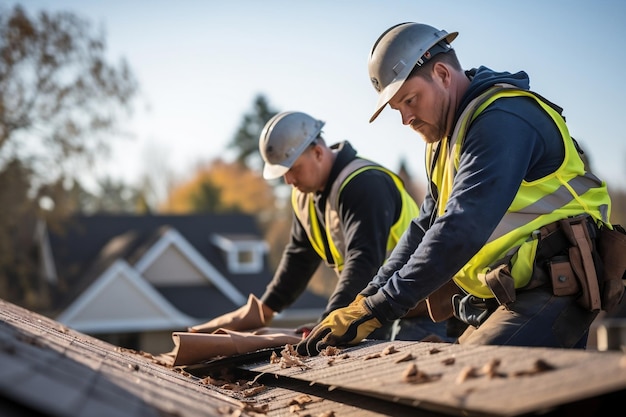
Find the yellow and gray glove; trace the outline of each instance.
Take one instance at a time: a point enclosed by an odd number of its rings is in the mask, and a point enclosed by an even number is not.
[[[366,303],[366,298],[360,295],[350,304],[346,307],[335,310],[311,330],[310,334],[295,347],[299,355],[315,356],[328,346],[349,345],[356,345],[376,329],[382,327],[381,322],[374,315]]]

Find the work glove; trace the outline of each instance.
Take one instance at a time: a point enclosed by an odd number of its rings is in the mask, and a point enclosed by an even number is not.
[[[271,319],[264,316],[262,302],[252,294],[250,294],[247,304],[234,311],[225,314],[217,317],[205,323],[188,328],[188,332],[195,333],[211,333],[220,328],[236,331],[245,331],[260,328],[268,325]]]
[[[358,296],[350,305],[333,311],[317,325],[313,328],[309,335],[295,347],[299,355],[315,356],[328,346],[347,345],[355,345],[365,338],[376,329],[382,327],[381,323],[374,315],[366,303],[366,298],[362,296]]]

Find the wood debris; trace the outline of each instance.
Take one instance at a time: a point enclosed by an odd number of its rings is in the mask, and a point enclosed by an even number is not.
[[[220,379],[210,375],[200,380],[199,382],[204,385],[210,385],[218,387],[223,390],[231,391],[240,394],[244,397],[251,397],[260,393],[268,388],[264,385],[256,382],[256,377],[254,380],[250,381],[243,379],[238,380],[226,370],[222,368],[221,377]]]
[[[302,417],[309,416],[309,414],[302,414],[299,412],[305,410],[306,405],[314,402],[318,402],[324,400],[321,398],[313,398],[306,394],[302,394],[290,400],[288,403],[290,413],[298,414],[298,417]]]
[[[363,360],[368,360],[382,357],[380,353],[373,353],[375,354],[370,354],[363,357]]]
[[[492,359],[481,368],[481,373],[491,379],[498,377],[506,377],[507,375],[498,371],[501,362],[500,359]]]
[[[264,385],[259,385],[246,389],[242,390],[242,395],[245,397],[250,397],[258,394],[266,390],[268,388]]]
[[[462,383],[468,379],[473,378],[480,376],[476,368],[472,366],[465,366],[460,372],[458,376],[457,375],[456,383],[458,384]]]
[[[206,385],[220,386],[225,384],[228,382],[223,380],[215,378],[211,376],[208,376],[200,380],[200,383]]]
[[[388,355],[399,352],[393,345],[391,345],[386,347],[385,347],[381,353],[383,356]]]
[[[332,366],[337,359],[345,359],[349,357],[349,355],[347,354],[341,354],[342,350],[336,347],[332,346],[328,346],[325,348],[320,352],[320,356],[324,356],[328,357],[327,364],[328,366]]]
[[[303,394],[291,399],[288,404],[289,405],[297,404],[302,405],[314,402],[313,398],[306,394]]]
[[[450,358],[443,359],[441,362],[442,364],[447,366],[451,365],[455,363],[455,359],[454,357],[450,357]]]
[[[379,358],[382,356],[391,355],[391,354],[399,352],[393,345],[391,345],[386,347],[379,353],[375,353],[364,356],[363,360],[368,360],[372,359]]]
[[[237,417],[255,415],[266,415],[269,410],[269,404],[261,404],[263,405],[248,403],[241,403],[240,407],[236,408],[232,406],[222,406],[217,409],[219,414],[231,417]]]
[[[459,384],[471,378],[476,378],[484,376],[490,379],[497,378],[504,378],[508,376],[506,373],[500,372],[499,368],[501,363],[500,359],[493,358],[479,369],[472,366],[465,366],[460,372],[455,382]],[[523,370],[512,373],[514,377],[530,376],[556,369],[554,366],[541,359],[537,359],[532,365],[531,369]]]
[[[306,364],[304,362],[302,358],[291,344],[286,344],[280,353],[282,355],[279,357],[274,350],[270,357],[270,363],[275,364],[280,364],[280,368],[287,368],[291,367],[296,366],[309,369],[310,367]]]
[[[319,354],[321,355],[319,356],[335,356],[341,353],[341,349],[338,348],[334,346],[327,346],[327,347],[321,350]]]
[[[513,375],[517,377],[522,376],[532,376],[538,374],[556,369],[554,366],[541,359],[537,359],[533,364],[531,369],[514,372]]]
[[[261,414],[266,414],[269,410],[269,405],[267,404],[256,404],[245,402],[247,403],[242,403],[242,407],[243,411],[256,413]]]
[[[403,380],[406,382],[416,384],[430,382],[440,379],[441,374],[428,374],[418,369],[415,363],[411,363],[405,370],[402,375]]]
[[[414,357],[410,352],[397,359],[394,363],[397,363],[406,362],[414,359]]]

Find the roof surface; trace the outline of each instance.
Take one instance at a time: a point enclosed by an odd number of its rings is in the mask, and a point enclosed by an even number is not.
[[[530,415],[577,417],[623,415],[623,399],[626,392],[626,367],[623,353],[491,346],[467,346],[418,342],[366,342],[356,347],[342,350],[335,355],[303,359],[304,366],[285,366],[283,362],[272,361],[269,350],[213,361],[183,368],[166,367],[148,353],[126,350],[74,331],[53,320],[0,300],[0,415],[92,416],[203,416],[207,417],[242,416],[324,416],[328,417],[427,416],[507,416]],[[413,363],[419,371],[407,377],[406,371]],[[546,368],[536,366],[540,359],[550,366]],[[282,354],[287,346],[270,351]],[[472,366],[476,373],[466,372]]]
[[[304,415],[290,411],[294,405],[301,404],[316,415],[329,410],[342,411],[335,416],[369,417],[422,415],[413,408],[349,394],[330,393],[324,388],[310,387],[306,384],[294,382],[294,389],[268,386],[248,381],[237,386],[237,382],[208,383],[207,378],[195,376],[181,369],[163,366],[148,353],[123,349],[67,328],[55,321],[4,301],[0,299],[0,415],[17,416],[145,417],[158,416],[196,417],[257,416],[293,416]]]

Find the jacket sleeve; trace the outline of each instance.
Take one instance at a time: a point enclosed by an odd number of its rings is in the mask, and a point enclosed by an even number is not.
[[[435,207],[434,202],[428,191],[420,208],[419,217],[412,220],[409,226],[388,258],[380,268],[368,286],[360,293],[365,296],[370,296],[377,292],[387,281],[393,274],[397,270],[407,263],[412,254],[416,251],[420,243],[434,216],[433,212]]]
[[[321,261],[318,255],[312,247],[304,230],[294,213],[290,236],[290,240],[283,251],[281,259],[273,277],[261,298],[262,302],[274,311],[279,312],[293,304],[296,300],[305,290],[314,273],[318,267]]]
[[[386,258],[386,247],[390,229],[399,217],[402,209],[400,193],[392,179],[384,172],[377,170],[366,170],[355,177],[345,186],[339,197],[339,209],[347,251],[344,255],[344,266],[335,289],[329,300],[324,316],[336,309],[350,304],[359,293],[366,287]]]

